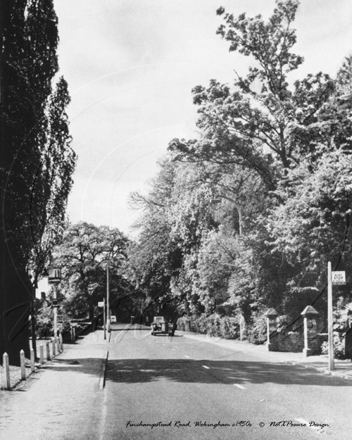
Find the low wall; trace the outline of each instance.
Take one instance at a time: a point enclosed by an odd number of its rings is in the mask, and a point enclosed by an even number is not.
[[[275,343],[276,342],[278,351],[285,352],[302,352],[304,347],[304,339],[303,334],[299,332],[287,331],[277,332],[279,333],[270,339]]]

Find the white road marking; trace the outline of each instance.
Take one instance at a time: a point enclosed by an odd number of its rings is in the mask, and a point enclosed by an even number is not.
[[[244,391],[245,387],[239,384],[235,384],[233,385],[239,388],[239,389],[243,389]]]
[[[210,367],[203,365],[202,367],[206,369],[210,369]]]

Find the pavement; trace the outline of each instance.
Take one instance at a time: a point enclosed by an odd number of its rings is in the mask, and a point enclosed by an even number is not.
[[[26,387],[26,383],[38,379],[44,371],[49,370],[52,374],[57,369],[59,364],[63,365],[67,361],[69,362],[73,359],[86,364],[86,359],[95,359],[98,364],[97,368],[101,371],[98,380],[98,385],[101,389],[104,384],[104,373],[106,366],[108,339],[109,333],[104,341],[104,334],[103,330],[98,330],[85,336],[80,336],[74,343],[64,344],[64,351],[53,357],[51,352],[51,360],[45,360],[42,365],[36,361],[34,371],[30,368],[30,361],[26,358],[26,381],[21,380],[21,371],[20,367],[10,365],[10,381],[11,389],[19,389]],[[4,392],[5,382],[5,375],[2,365],[0,368],[0,392]]]
[[[102,408],[104,395],[102,392],[107,355],[108,339],[104,340],[103,331],[99,330],[77,339],[73,344],[64,344],[64,351],[51,360],[39,365],[31,375],[9,391],[0,390],[0,438],[12,440],[12,439],[41,440],[47,439],[54,440],[95,440],[101,438],[99,433],[103,428],[101,421],[101,412],[96,408]]]

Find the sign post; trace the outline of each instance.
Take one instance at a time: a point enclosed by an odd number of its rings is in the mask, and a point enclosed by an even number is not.
[[[101,308],[103,308],[103,323],[104,335],[104,339],[106,339],[106,326],[105,321],[106,323],[105,312],[105,298],[103,298],[103,301],[99,301],[98,303],[98,307]]]
[[[103,298],[103,321],[104,337],[104,341],[106,338],[106,322],[105,307],[105,298]]]
[[[333,306],[332,285],[346,285],[345,271],[333,271],[332,273],[331,266],[331,262],[328,262],[328,342],[329,364],[329,370],[331,371],[335,369],[334,364],[334,352],[333,329]]]

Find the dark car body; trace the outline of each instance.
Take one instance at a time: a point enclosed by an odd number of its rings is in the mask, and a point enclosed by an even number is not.
[[[175,335],[174,334],[174,326],[166,321],[166,319],[162,316],[154,316],[153,321],[151,325],[151,333],[152,335],[163,334],[167,334],[171,336]]]

